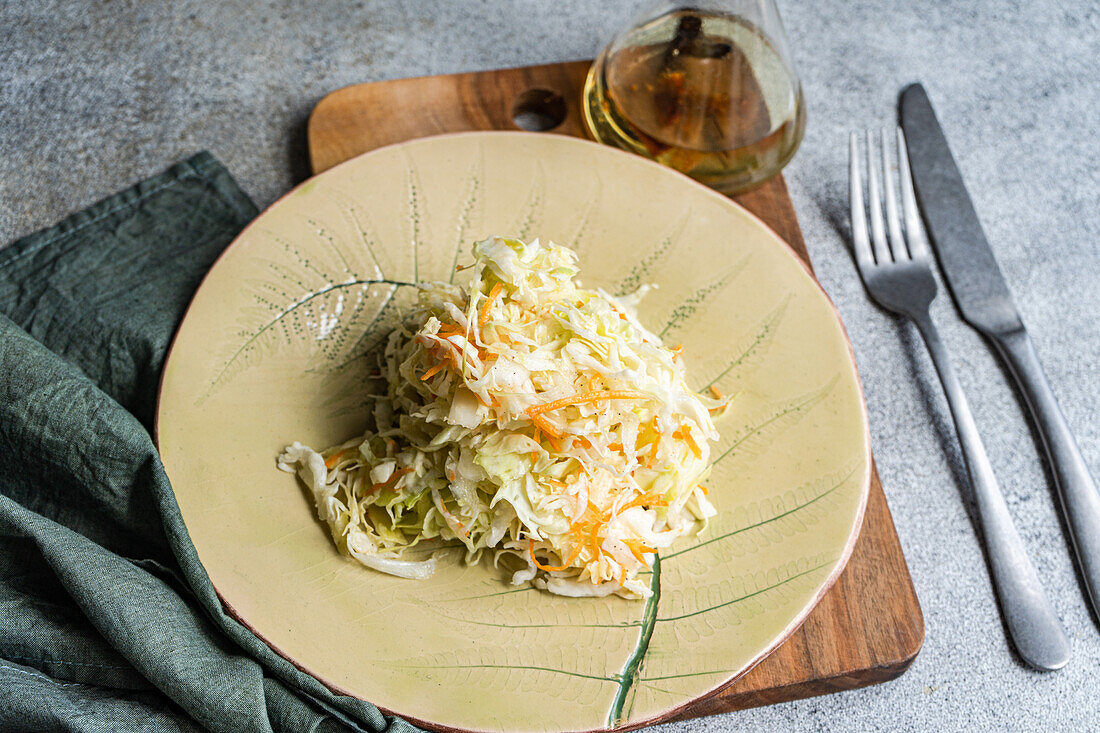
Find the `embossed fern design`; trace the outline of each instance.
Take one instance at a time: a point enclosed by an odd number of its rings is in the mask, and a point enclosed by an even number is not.
[[[308,252],[273,232],[264,232],[280,246],[286,256],[279,261],[267,260],[262,263],[267,277],[250,281],[253,305],[242,312],[239,331],[239,345],[226,355],[208,385],[207,396],[247,365],[258,362],[266,350],[277,344],[311,341],[317,345],[319,353],[330,361],[338,358],[374,332],[399,288],[415,287],[415,283],[386,277],[376,262],[368,269],[352,263],[323,225],[308,219],[320,244]],[[358,333],[357,342],[350,341]]]
[[[777,542],[784,538],[807,530],[820,520],[824,506],[830,498],[846,487],[850,487],[855,476],[855,467],[817,479],[776,497],[761,499],[742,507],[724,512],[709,524],[706,536],[698,542],[666,554],[664,558],[666,565],[676,559],[705,550],[710,563],[729,557],[744,554],[746,548],[735,545],[746,542],[746,537],[757,535],[750,540],[755,548]]]
[[[465,648],[396,660],[384,665],[413,674],[434,674],[444,670],[456,682],[466,682],[476,673],[479,685],[495,685],[501,689],[514,689],[517,671],[523,673],[525,679],[550,696],[584,705],[593,705],[598,701],[601,688],[577,683],[595,681],[608,684],[608,689],[617,682],[616,677],[603,671],[607,665],[606,654],[595,653],[582,659],[574,658],[566,659],[567,650],[556,644],[527,644],[525,650],[534,661],[529,663],[512,661],[514,651],[498,643],[480,641]]]
[[[646,283],[654,266],[679,244],[680,239],[692,214],[689,209],[666,236],[662,237],[660,241],[640,260],[632,267],[628,274],[619,281],[614,290],[615,295],[620,297],[633,293],[641,286]]]
[[[716,384],[725,377],[745,368],[753,365],[761,359],[768,346],[773,342],[780,323],[785,315],[790,299],[789,294],[780,304],[767,315],[733,351],[735,356],[731,359],[705,384],[697,391],[703,391]]]
[[[526,241],[531,238],[542,215],[542,209],[545,199],[545,174],[541,161],[536,161],[534,174],[524,207],[512,226],[515,236],[522,240]]]
[[[470,231],[474,223],[481,192],[483,175],[483,163],[479,156],[478,162],[467,172],[467,187],[455,217],[455,242],[450,274],[448,281],[453,283],[457,270],[460,255],[464,246],[468,245]]]
[[[579,254],[583,249],[587,236],[590,232],[594,213],[600,209],[604,188],[597,172],[593,187],[590,193],[587,197],[587,201],[582,214],[571,236],[566,239],[565,243]]]
[[[721,453],[713,460],[712,465],[716,465],[729,457],[736,455],[752,455],[765,448],[779,434],[801,419],[807,412],[826,398],[840,378],[838,374],[821,388],[782,403],[772,408],[763,416],[755,419],[744,427],[729,444],[720,446]]]
[[[729,578],[710,584],[688,586],[676,589],[667,600],[674,608],[655,620],[660,623],[671,623],[713,614],[707,627],[695,626],[695,630],[704,629],[716,632],[733,622],[717,612],[782,589],[786,590],[788,585],[827,567],[833,563],[829,556],[816,556],[786,563],[778,567],[736,578]],[[740,612],[735,616],[738,621],[761,612],[763,607]],[[721,622],[716,625],[713,618],[720,618]],[[765,605],[775,605],[774,598]]]
[[[728,271],[709,283],[703,286],[681,301],[673,310],[658,336],[663,339],[672,332],[680,329],[689,322],[709,299],[723,291],[745,268],[750,258],[745,256],[731,267]]]

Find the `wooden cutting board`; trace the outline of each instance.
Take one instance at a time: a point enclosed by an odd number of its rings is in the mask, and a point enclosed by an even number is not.
[[[793,636],[737,682],[720,693],[691,706],[681,717],[702,716],[861,687],[895,679],[909,667],[924,642],[923,617],[877,473],[873,471],[870,494],[861,534],[845,572]],[[472,130],[511,130],[555,123],[548,133],[587,137],[579,105],[589,62],[581,61],[502,70],[386,81],[349,86],[325,96],[310,115],[307,133],[312,169],[316,174],[359,154],[386,145],[431,135]],[[761,187],[733,199],[760,217],[809,263],[807,251],[784,179],[779,175]]]

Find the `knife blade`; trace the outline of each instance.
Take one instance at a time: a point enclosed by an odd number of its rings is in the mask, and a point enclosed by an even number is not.
[[[899,120],[908,144],[909,161],[918,203],[932,245],[953,298],[964,319],[989,339],[1021,388],[1046,450],[1086,591],[1095,612],[1100,619],[1100,494],[1057,402],[983,230],[951,151],[923,86],[914,83],[902,90],[899,99]]]
[[[987,335],[1011,331],[1024,326],[987,240],[960,173],[924,88],[918,83],[903,89],[900,99],[900,119],[909,150],[910,163],[919,205],[949,288],[965,320]]]

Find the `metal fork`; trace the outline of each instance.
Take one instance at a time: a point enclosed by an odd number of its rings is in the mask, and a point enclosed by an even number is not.
[[[949,356],[930,317],[929,307],[936,295],[936,283],[932,273],[928,248],[916,204],[902,129],[897,129],[897,163],[904,231],[898,208],[886,129],[881,130],[881,162],[885,197],[881,193],[871,131],[866,133],[870,239],[864,202],[858,134],[850,136],[850,186],[851,224],[857,268],[871,297],[885,308],[913,320],[924,339],[943,386],[951,410],[971,484],[995,591],[1011,638],[1024,661],[1040,670],[1057,670],[1066,664],[1070,655],[1069,643],[1059,620],[1049,602],[1015,528]],[[887,214],[885,227],[883,221],[883,202]]]

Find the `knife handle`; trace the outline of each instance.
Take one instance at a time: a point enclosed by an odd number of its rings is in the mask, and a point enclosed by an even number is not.
[[[1067,663],[1070,655],[1069,643],[1059,619],[1049,601],[1015,527],[982,442],[966,398],[946,350],[929,316],[926,312],[913,318],[927,346],[943,386],[951,411],[971,484],[994,587],[1010,635],[1021,657],[1034,668],[1047,671],[1059,669]]]
[[[1010,333],[994,336],[993,341],[1020,387],[1039,431],[1054,475],[1056,488],[1070,533],[1080,569],[1093,610],[1100,617],[1100,494],[1051,389],[1027,331],[1021,328]]]

